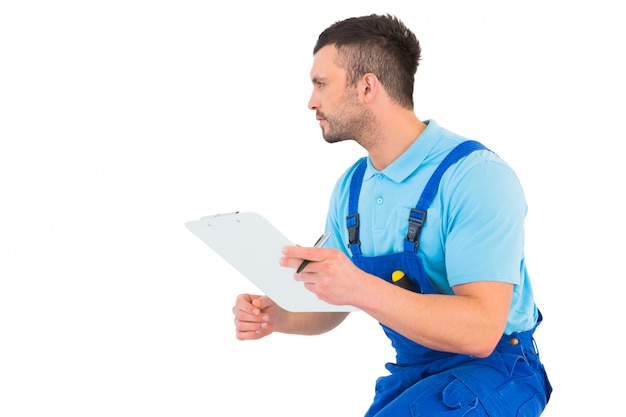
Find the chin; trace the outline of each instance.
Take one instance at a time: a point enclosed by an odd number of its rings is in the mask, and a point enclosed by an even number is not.
[[[341,142],[347,140],[347,139],[339,137],[328,136],[324,135],[324,138],[327,143],[336,143]]]

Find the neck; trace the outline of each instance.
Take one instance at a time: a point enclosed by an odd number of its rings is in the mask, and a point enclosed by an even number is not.
[[[427,126],[420,121],[412,111],[406,110],[399,113],[396,109],[388,114],[378,115],[378,121],[383,121],[378,126],[369,141],[363,141],[361,144],[367,151],[374,167],[380,171],[386,168],[410,147]]]

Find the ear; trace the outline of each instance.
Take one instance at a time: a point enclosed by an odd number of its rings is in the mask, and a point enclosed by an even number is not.
[[[364,104],[368,104],[374,101],[376,97],[380,92],[381,85],[376,75],[371,73],[367,73],[362,77],[361,81],[360,90]]]

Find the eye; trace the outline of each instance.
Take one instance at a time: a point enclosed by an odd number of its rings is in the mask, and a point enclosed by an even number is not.
[[[315,77],[311,79],[313,85],[316,90],[322,89],[326,84],[324,80],[320,78]]]

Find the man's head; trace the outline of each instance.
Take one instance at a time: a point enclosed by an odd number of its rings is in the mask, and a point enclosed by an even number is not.
[[[398,19],[390,15],[373,15],[351,18],[336,22],[321,33],[313,51],[314,55],[325,46],[334,45],[337,50],[338,64],[342,66],[346,72],[348,85],[355,85],[366,73],[372,73],[377,77],[391,99],[395,101],[404,108],[413,109],[413,99],[414,77],[420,60],[421,48],[415,35]]]

